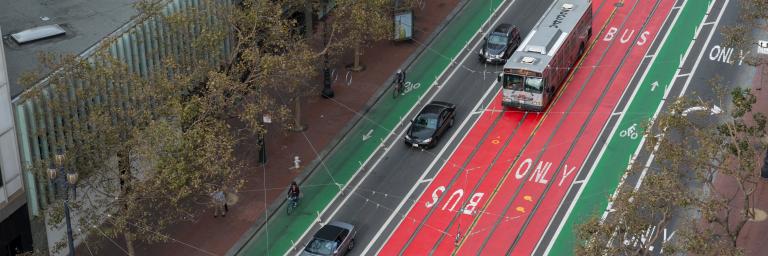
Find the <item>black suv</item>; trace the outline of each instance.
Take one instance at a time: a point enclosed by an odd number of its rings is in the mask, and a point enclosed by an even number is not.
[[[484,42],[479,52],[479,57],[481,62],[486,62],[496,64],[504,64],[521,43],[521,36],[517,27],[506,23],[501,23],[495,27],[495,29],[489,35],[484,38]]]

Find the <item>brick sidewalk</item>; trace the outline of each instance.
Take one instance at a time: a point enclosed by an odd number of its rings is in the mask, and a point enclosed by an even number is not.
[[[747,222],[744,226],[738,241],[738,246],[744,250],[745,255],[765,255],[768,250],[768,243],[766,243],[766,234],[768,234],[768,219],[765,219],[766,216],[757,216],[756,220]],[[757,96],[757,102],[753,107],[753,111],[761,112],[768,115],[768,64],[757,68],[757,71],[753,80],[752,92]],[[762,213],[768,212],[768,180],[761,180],[757,185],[753,195],[754,206],[758,212],[762,211]],[[736,191],[736,183],[732,177],[718,175],[714,185],[721,193],[731,193]],[[734,209],[741,209],[743,204],[742,200],[736,199],[731,202]],[[761,162],[757,168],[763,167]],[[756,175],[759,175],[760,169],[758,169]],[[762,155],[759,160],[762,162]],[[756,215],[763,215],[760,212]]]
[[[172,226],[162,232],[173,239],[165,243],[151,244],[136,243],[136,255],[222,255],[261,217],[265,214],[265,209],[276,200],[282,200],[284,190],[292,180],[299,175],[301,171],[289,170],[293,163],[293,156],[299,156],[303,167],[317,158],[317,154],[327,147],[343,128],[356,114],[361,112],[371,97],[409,56],[420,46],[418,42],[423,42],[458,4],[459,0],[434,0],[427,2],[424,10],[414,9],[414,42],[396,43],[387,41],[374,44],[371,48],[366,48],[360,62],[367,66],[365,71],[349,74],[353,77],[351,85],[347,85],[345,81],[346,71],[339,72],[338,79],[332,86],[336,96],[330,101],[317,96],[304,97],[302,107],[302,121],[309,128],[303,133],[280,131],[277,125],[271,125],[266,141],[268,158],[267,164],[262,166],[258,164],[258,152],[254,150],[255,140],[245,140],[238,147],[236,155],[248,165],[243,172],[247,179],[244,187],[236,195],[237,203],[229,207],[229,212],[225,218],[213,218],[210,208],[201,208],[193,221],[181,223]],[[125,244],[122,238],[111,240],[100,237],[97,242],[101,248],[96,255],[126,255],[122,248]],[[84,242],[78,248],[78,254],[90,255],[89,250]],[[343,66],[352,60],[350,53],[338,65],[337,70],[343,70]]]

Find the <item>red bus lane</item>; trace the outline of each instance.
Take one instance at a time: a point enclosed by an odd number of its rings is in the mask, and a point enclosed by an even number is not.
[[[433,255],[447,255],[456,249],[455,241],[456,234],[460,232],[462,237],[482,236],[490,231],[492,227],[486,227],[476,226],[469,233],[468,229],[476,218],[486,216],[489,218],[501,217],[501,212],[496,212],[485,209],[480,211],[473,215],[464,215],[456,216],[450,227],[445,230],[451,230],[450,238],[441,238],[434,247]],[[514,175],[510,168],[512,164],[517,158],[523,146],[530,142],[531,137],[525,136],[517,136],[505,151],[502,158],[507,161],[497,164],[485,180],[477,181],[486,190],[493,190],[505,176]],[[607,12],[608,14],[595,15],[596,19],[593,20],[593,29],[600,29],[607,21],[613,8],[612,4],[604,6],[594,6],[593,9],[599,12]],[[550,110],[548,116],[545,120],[551,119],[558,120],[563,114],[563,110]],[[551,130],[552,127],[547,128],[542,126],[538,118],[530,124],[533,130],[534,125],[539,125],[534,132],[536,134],[543,130]],[[503,217],[504,221],[511,222],[515,221],[524,215],[515,215],[511,214]],[[486,205],[486,201],[491,197],[487,196],[482,200],[480,205]],[[571,96],[564,99],[576,99]],[[542,179],[537,182],[546,182]],[[525,133],[518,133],[521,135],[527,134]],[[595,60],[589,60],[595,63]]]
[[[537,134],[525,148],[511,169],[511,173],[499,186],[499,191],[492,198],[493,202],[488,205],[486,212],[496,213],[481,216],[472,229],[457,253],[463,255],[475,253],[494,255],[506,253],[508,248],[514,243],[523,224],[541,198],[543,190],[547,185],[566,186],[564,180],[575,175],[578,167],[572,163],[561,163],[571,144],[577,139],[576,135],[589,116],[593,107],[598,104],[604,89],[608,86],[611,75],[619,66],[621,57],[630,47],[596,39],[597,41],[568,86],[561,97],[549,110],[552,118],[546,118]],[[650,10],[636,0],[625,2],[623,6],[617,9],[614,16],[600,36],[610,32],[611,27],[624,28],[641,27]],[[596,63],[586,67],[583,63]],[[475,231],[475,229],[488,230],[484,232]],[[607,8],[600,11],[614,11]],[[510,221],[505,218],[517,217]]]
[[[627,45],[633,45],[626,60],[611,85],[608,92],[584,131],[579,137],[565,163],[580,167],[587,156],[589,151],[603,126],[618,102],[622,93],[625,89],[659,31],[664,21],[674,5],[675,0],[662,0],[652,15],[645,28],[641,30],[638,25],[633,25],[624,30],[616,28],[609,28],[608,32],[601,36],[598,40],[607,41],[620,40],[616,43]],[[521,255],[527,255],[532,253],[547,225],[574,179],[575,175],[569,175],[562,185],[551,186],[544,199],[528,225],[514,250],[514,254]],[[643,33],[646,38],[641,37],[634,41],[621,40],[623,34],[632,34]]]
[[[470,158],[473,152],[477,152],[478,147],[488,144],[493,145],[493,139],[489,134],[495,125],[513,126],[520,121],[523,115],[513,116],[508,116],[509,113],[501,113],[502,109],[500,103],[501,95],[497,94],[467,135],[463,139],[455,151],[433,180],[430,185],[414,204],[411,209],[392,234],[379,253],[383,255],[394,255],[399,254],[401,249],[408,245],[412,234],[429,230],[438,231],[427,224],[422,223],[433,212],[439,212],[452,210],[445,202],[456,188],[463,188],[453,185],[450,181],[465,183],[462,179],[453,179],[461,173],[462,168]],[[441,198],[436,205],[433,201],[433,191]],[[471,195],[464,193],[462,197]],[[466,166],[471,169],[474,166]],[[454,207],[453,212],[458,210]]]
[[[590,142],[590,138],[579,138],[578,134],[582,127],[588,124],[589,116],[581,113],[590,113],[595,106],[602,103],[601,95],[609,88],[614,72],[622,64],[624,55],[630,50],[631,44],[623,44],[617,42],[629,42],[633,36],[628,36],[615,41],[611,45],[604,61],[595,69],[595,73],[588,81],[587,91],[581,95],[560,129],[552,130],[551,141],[531,148],[531,151],[522,163],[517,167],[516,178],[524,178],[527,172],[529,177],[538,177],[539,173],[546,176],[546,169],[538,172],[538,168],[533,169],[530,163],[546,166],[555,166],[553,174],[547,180],[561,179],[557,184],[541,184],[525,182],[511,204],[513,210],[525,210],[526,215],[533,214],[538,207],[555,207],[557,206],[542,205],[539,201],[546,188],[555,185],[563,188],[563,180],[574,174],[577,167],[572,163],[562,162],[575,140],[586,140]],[[504,236],[487,245],[484,251],[504,253],[518,244],[521,230],[526,221],[502,222],[496,230],[512,236]],[[628,18],[628,22],[624,27],[626,31],[636,31],[642,29],[645,20],[649,18],[655,2],[643,1],[638,1],[636,6]],[[525,226],[533,229],[542,229],[546,226]],[[574,83],[583,83],[584,80],[576,79]],[[625,84],[614,86],[624,88]],[[605,35],[610,35],[610,28]],[[564,167],[558,169],[559,165]],[[508,187],[504,189],[512,189]]]
[[[473,180],[473,184],[478,187],[478,191],[484,191],[485,195],[480,201],[477,207],[473,207],[473,211],[462,214],[452,214],[443,218],[450,220],[450,226],[445,226],[446,233],[419,241],[425,244],[419,246],[426,248],[422,251],[412,251],[416,254],[410,254],[406,253],[405,255],[421,255],[434,249],[432,255],[447,255],[452,251],[455,245],[457,234],[464,236],[467,228],[478,214],[494,214],[482,211],[479,207],[486,204],[491,193],[493,192],[494,184],[498,183],[514,160],[514,156],[520,149],[520,145],[524,144],[536,129],[542,118],[542,114],[538,113],[529,113],[518,130],[509,141],[508,146],[502,153],[498,160],[488,172],[486,177],[481,180]]]
[[[487,138],[480,147],[477,153],[455,181],[451,184],[435,184],[440,186],[433,190],[426,190],[425,194],[429,196],[426,207],[435,209],[432,214],[427,216],[423,221],[428,228],[423,228],[416,233],[412,234],[412,240],[404,249],[404,255],[423,255],[432,250],[432,246],[444,232],[448,235],[456,234],[454,230],[446,229],[455,215],[470,215],[480,203],[491,191],[482,187],[477,187],[477,181],[483,179],[490,169],[499,164],[503,164],[504,160],[500,159],[495,163],[494,159],[509,145],[509,138],[515,134],[530,135],[530,130],[522,129],[517,129],[523,117],[527,124],[532,115],[525,117],[522,113],[506,112],[502,118],[489,134]],[[443,199],[438,201],[439,196]]]

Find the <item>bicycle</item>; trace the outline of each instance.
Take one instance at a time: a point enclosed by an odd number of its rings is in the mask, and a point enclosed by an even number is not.
[[[297,207],[299,202],[299,198],[297,196],[295,197],[289,197],[287,207],[286,206],[287,215],[291,215],[295,210]]]

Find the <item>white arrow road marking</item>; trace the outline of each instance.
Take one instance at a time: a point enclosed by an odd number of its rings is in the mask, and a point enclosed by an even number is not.
[[[373,129],[370,129],[366,135],[365,133],[362,137],[362,140],[365,141],[371,138],[372,136]]]

